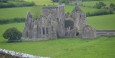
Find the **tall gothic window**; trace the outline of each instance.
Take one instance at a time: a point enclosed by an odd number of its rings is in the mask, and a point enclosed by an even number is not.
[[[42,30],[44,36],[45,34],[45,28],[43,26]]]

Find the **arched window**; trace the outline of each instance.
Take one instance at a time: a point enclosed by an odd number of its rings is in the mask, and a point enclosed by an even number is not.
[[[45,34],[45,29],[46,28],[42,27],[42,32],[44,36]]]

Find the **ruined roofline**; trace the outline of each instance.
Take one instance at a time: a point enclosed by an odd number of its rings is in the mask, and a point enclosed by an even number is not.
[[[60,4],[58,5],[54,5],[44,6],[43,9],[51,9],[61,7],[63,6],[64,8],[65,4]]]

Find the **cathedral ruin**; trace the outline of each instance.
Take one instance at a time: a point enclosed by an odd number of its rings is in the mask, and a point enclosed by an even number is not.
[[[53,39],[67,37],[65,38],[69,37],[73,38],[73,37],[77,38],[75,37],[82,38],[95,38],[96,36],[96,30],[90,26],[88,24],[87,26],[86,19],[86,14],[81,10],[79,6],[75,6],[75,7],[71,13],[70,14],[66,14],[64,10],[64,6],[66,5],[62,4],[61,5],[55,6],[46,6],[42,8],[42,13],[39,18],[36,19],[38,20],[34,20],[32,17],[31,13],[29,12],[28,12],[25,22],[25,26],[23,32],[23,37],[26,38],[31,39],[44,40]]]
[[[56,6],[51,6],[43,7],[42,13],[40,17],[41,18],[36,19],[38,20],[33,20],[32,16],[30,12],[28,12],[27,17],[25,23],[25,27],[23,33],[23,37],[33,39],[31,38],[36,39],[49,39],[53,38],[68,37],[82,37],[82,33],[83,33],[82,31],[85,26],[87,25],[86,22],[86,17],[85,13],[81,10],[79,6],[75,6],[75,7],[71,14],[66,14],[64,10],[64,4]]]

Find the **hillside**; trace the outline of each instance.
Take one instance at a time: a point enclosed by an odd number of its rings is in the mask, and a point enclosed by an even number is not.
[[[11,50],[15,51],[20,52],[26,53],[38,56],[48,56],[54,58],[115,58],[115,37],[100,37],[95,39],[89,40],[82,39],[78,38],[59,38],[55,40],[40,41],[32,42],[19,42],[9,43],[6,41],[8,40],[3,38],[3,34],[7,28],[16,27],[19,31],[23,32],[24,26],[25,26],[25,22],[20,22],[22,23],[16,22],[13,23],[4,24],[0,24],[0,48]],[[42,9],[43,5],[53,5],[52,1],[50,0],[24,0],[30,2],[35,2],[37,6],[37,9],[36,6],[27,7],[23,7],[5,8],[0,8],[0,20],[12,20],[14,18],[26,18],[26,15],[28,11],[32,11],[32,12],[36,13],[36,11],[38,11],[40,15],[41,7]],[[107,14],[109,15],[92,16],[86,18],[88,25],[90,25],[97,30],[115,30],[115,14]],[[108,5],[111,3],[114,3],[115,5],[115,0],[102,0],[96,1],[92,0],[88,1],[90,0],[86,1],[85,1],[82,3],[86,6],[94,6],[97,2],[102,1]],[[86,13],[93,13],[100,10],[102,9],[98,9],[90,7],[85,7],[81,6],[80,8]],[[66,14],[67,12],[71,13],[72,9],[73,11],[74,6],[70,5],[65,5],[65,10]],[[54,3],[55,5],[59,3]]]

